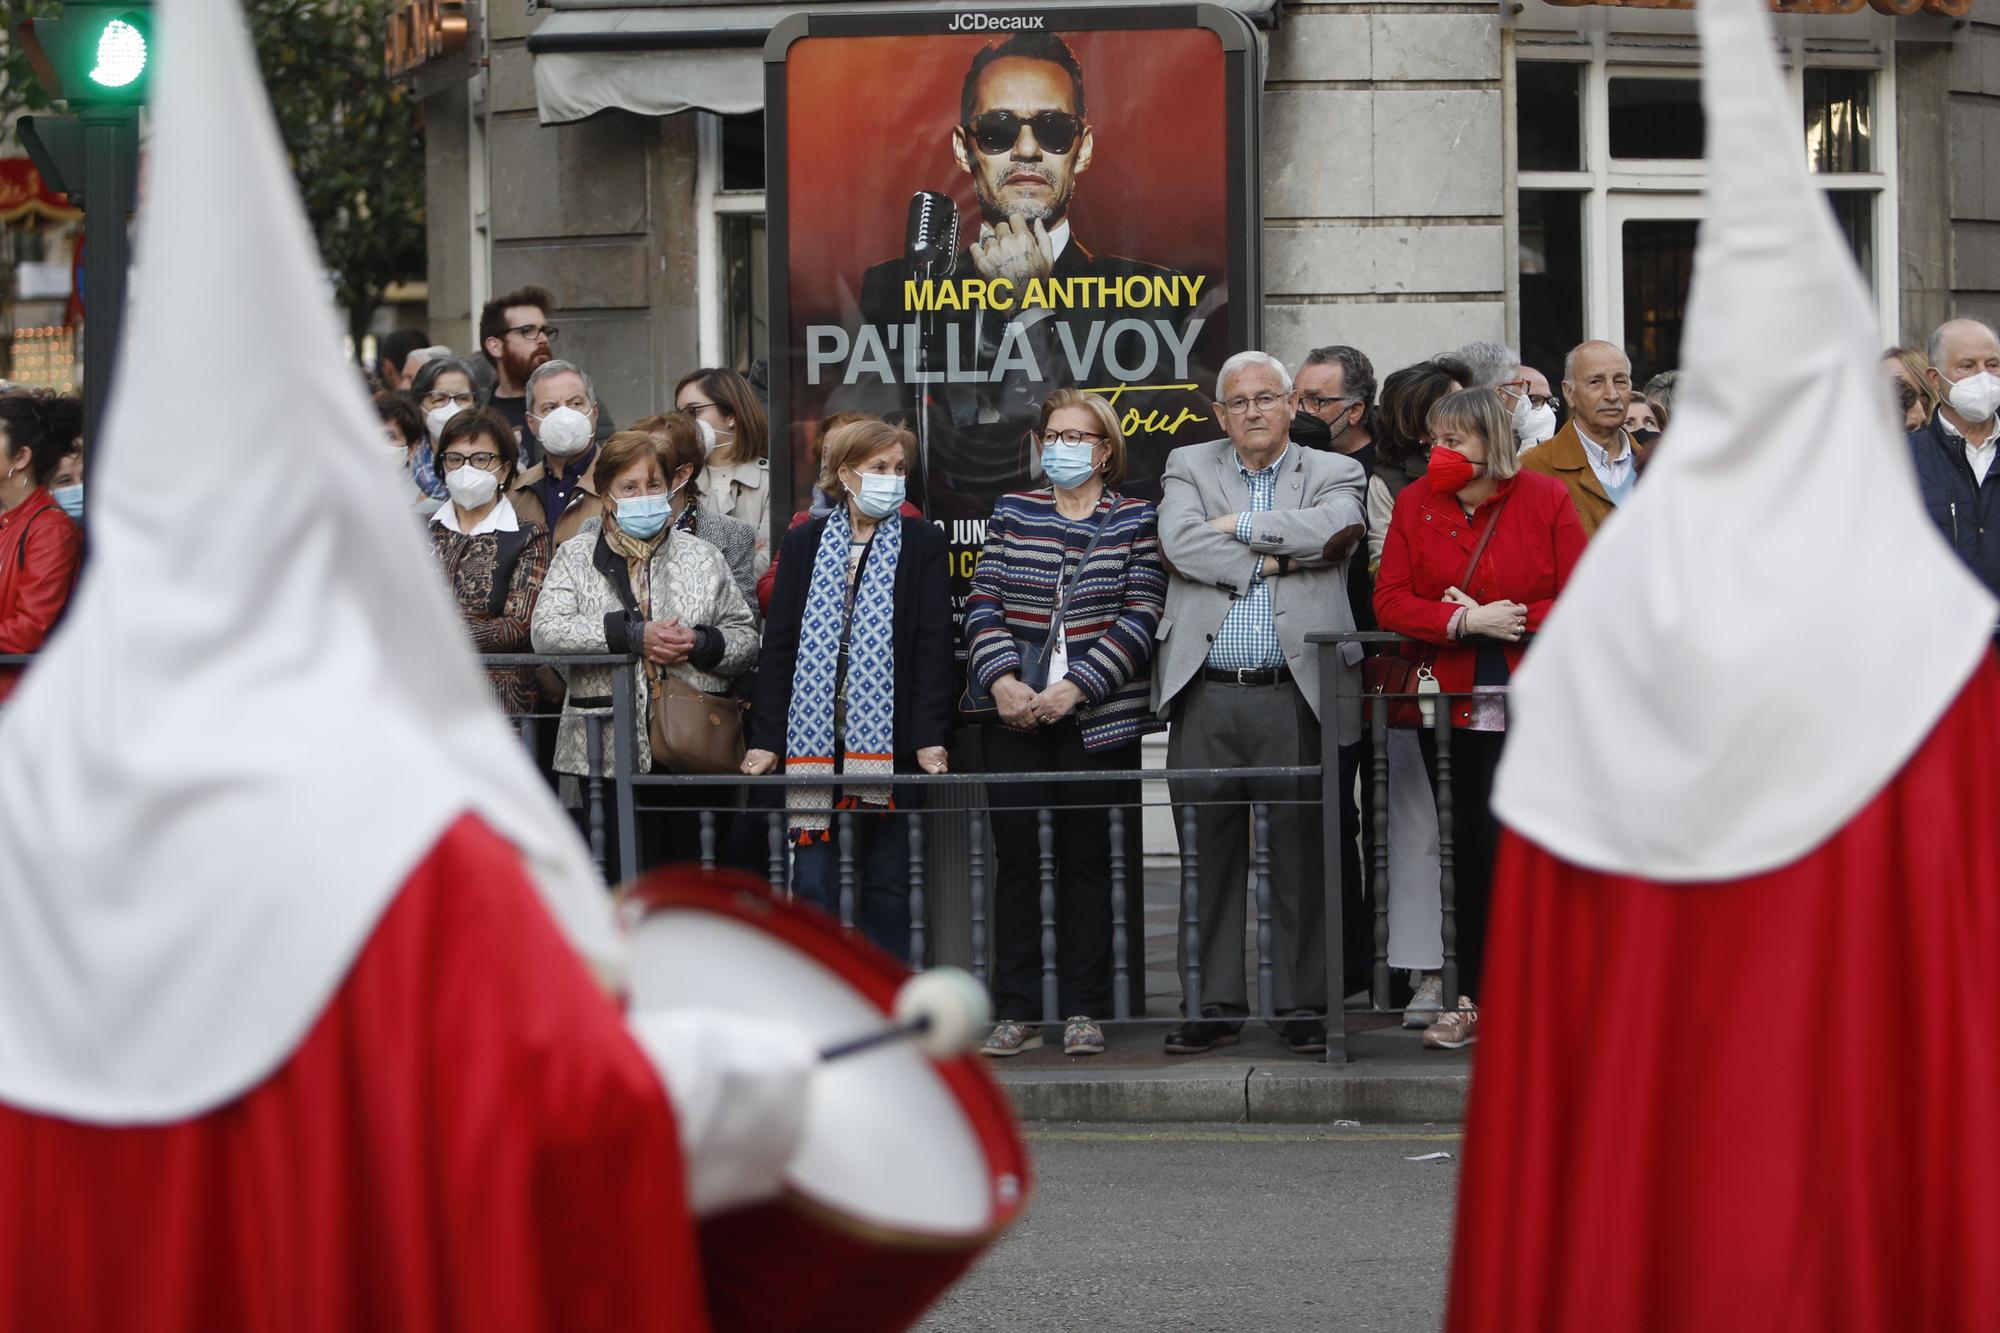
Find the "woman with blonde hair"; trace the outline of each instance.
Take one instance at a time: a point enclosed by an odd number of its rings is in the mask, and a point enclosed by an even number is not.
[[[984,740],[985,769],[992,774],[1139,769],[1139,739],[1158,724],[1149,703],[1151,659],[1166,590],[1153,504],[1112,490],[1125,473],[1126,447],[1115,411],[1099,396],[1063,388],[1046,399],[1034,440],[1048,487],[1001,496],[994,506],[965,614],[969,685],[994,701]],[[1051,809],[1055,840],[1058,1003],[1065,1020],[1064,1049],[1070,1055],[1098,1054],[1105,1048],[1099,1020],[1112,1015],[1111,845],[1107,807],[1129,806],[1127,830],[1136,830],[1137,783],[1090,782],[1044,786],[991,784],[997,863],[994,915],[997,955],[993,985],[998,1023],[981,1050],[994,1057],[1041,1047],[1039,809]]]
[[[840,912],[839,823],[851,820],[854,922],[875,943],[901,959],[909,951],[909,854],[904,810],[921,802],[919,789],[894,784],[896,773],[944,773],[957,684],[945,538],[935,525],[900,513],[914,436],[900,428],[869,418],[833,430],[824,443],[820,488],[834,504],[828,514],[787,532],[766,624],[744,773],[761,776],[783,765],[786,774],[826,779],[787,788],[788,825],[796,845],[792,883],[794,894],[834,915]]]

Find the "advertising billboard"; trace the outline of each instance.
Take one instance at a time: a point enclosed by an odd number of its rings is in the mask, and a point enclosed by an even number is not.
[[[774,484],[803,509],[816,475],[810,451],[822,418],[847,409],[902,420],[918,438],[909,495],[952,541],[954,582],[962,597],[998,495],[1045,485],[1031,434],[1048,393],[1066,386],[1101,394],[1117,409],[1129,446],[1124,492],[1156,499],[1167,452],[1221,434],[1210,414],[1215,370],[1231,352],[1259,344],[1256,35],[1238,15],[1210,4],[1028,10],[793,16],[775,31],[766,50]]]

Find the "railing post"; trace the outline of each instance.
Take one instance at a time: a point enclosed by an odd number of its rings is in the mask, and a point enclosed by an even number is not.
[[[1434,696],[1437,702],[1434,719],[1438,781],[1435,795],[1439,833],[1439,875],[1441,912],[1442,974],[1442,1014],[1456,1010],[1459,997],[1456,943],[1455,884],[1455,829],[1451,743],[1452,696],[1442,695]]]
[[[714,810],[704,807],[699,810],[699,852],[700,864],[704,870],[714,870],[716,862],[716,814]],[[710,789],[701,785],[697,790],[705,794]]]
[[[972,969],[975,977],[983,986],[988,984],[988,966],[987,913],[985,868],[986,826],[985,812],[976,805],[968,812],[969,848],[970,942]]]
[[[767,845],[768,863],[768,879],[774,888],[784,890],[789,897],[790,891],[787,857],[786,820],[783,811],[771,811],[768,817]]]
[[[1337,779],[1341,710],[1345,701],[1340,689],[1342,671],[1339,636],[1330,636],[1317,642],[1319,655],[1320,799],[1322,826],[1322,867],[1325,970],[1327,980],[1326,1063],[1347,1062],[1345,1003],[1344,904],[1341,806],[1344,798]],[[1299,873],[1311,874],[1311,868],[1302,866]]]
[[[925,840],[922,809],[907,813],[911,929],[909,963],[913,971],[923,971],[927,954],[925,855]]]
[[[1038,809],[1039,892],[1042,1005],[1044,1022],[1055,1023],[1062,1017],[1058,1012],[1059,992],[1056,960],[1057,944],[1056,912],[1057,908],[1056,868],[1054,850],[1055,837],[1053,813],[1048,807]]]
[[[1268,1020],[1274,1018],[1271,903],[1272,885],[1269,854],[1270,812],[1268,804],[1259,802],[1252,806],[1253,852],[1253,880],[1255,887],[1256,925],[1256,953],[1260,1016]]]
[[[856,890],[854,864],[854,848],[855,836],[854,815],[843,810],[835,815],[837,826],[838,916],[844,929],[851,931],[856,928]]]
[[[1388,700],[1376,697],[1371,703],[1371,772],[1367,778],[1375,797],[1372,812],[1373,838],[1371,861],[1371,879],[1375,909],[1375,955],[1372,985],[1374,1006],[1379,1010],[1390,1008],[1389,928],[1388,901],[1390,890]]]
[[[1126,917],[1128,911],[1124,838],[1124,808],[1114,804],[1109,811],[1113,976],[1113,1018],[1121,1022],[1130,1019],[1129,976],[1126,955],[1128,936]]]
[[[1200,926],[1198,916],[1198,856],[1196,807],[1190,802],[1181,807],[1182,912],[1181,929],[1185,962],[1183,988],[1186,1017],[1191,1020],[1202,1018],[1201,999],[1202,975],[1200,956]]]
[[[604,719],[600,713],[583,714],[586,727],[586,824],[591,855],[601,878],[607,878],[604,798],[602,726]]]
[[[623,667],[612,669],[614,793],[620,871],[622,879],[633,880],[639,872],[636,845],[636,820],[633,781],[635,765],[633,690],[636,672],[629,679]]]

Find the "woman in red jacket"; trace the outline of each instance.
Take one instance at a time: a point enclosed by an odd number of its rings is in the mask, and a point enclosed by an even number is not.
[[[1451,707],[1451,821],[1460,1002],[1424,1032],[1425,1045],[1455,1050],[1477,1040],[1478,995],[1498,826],[1490,808],[1490,791],[1504,740],[1506,683],[1525,651],[1521,638],[1539,628],[1584,549],[1586,539],[1564,486],[1549,476],[1520,472],[1516,438],[1508,411],[1491,388],[1449,393],[1429,413],[1430,457],[1426,476],[1410,483],[1397,498],[1377,577],[1374,605],[1380,627],[1432,645],[1432,670]],[[1436,736],[1428,727],[1418,733],[1434,791],[1439,790]]]
[[[73,442],[70,431],[58,427],[75,419],[52,394],[12,392],[0,395],[0,654],[25,654],[39,651],[66,603],[81,561],[80,531],[51,495],[49,484]],[[19,668],[0,668],[0,702],[11,696],[20,674]]]

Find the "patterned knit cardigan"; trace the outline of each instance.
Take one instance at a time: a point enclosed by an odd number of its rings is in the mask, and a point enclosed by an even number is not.
[[[1044,642],[1060,596],[1059,585],[1065,572],[1078,579],[1065,622],[1069,677],[1083,692],[1078,714],[1086,749],[1100,750],[1128,743],[1159,726],[1147,700],[1156,629],[1164,611],[1166,582],[1158,545],[1156,509],[1151,503],[1106,491],[1093,518],[1076,524],[1059,517],[1051,488],[1002,496],[994,507],[963,619],[969,670],[987,690],[998,677],[1020,669],[1016,640],[1033,646]],[[1110,509],[1104,536],[1080,573],[1072,573],[1090,538],[1091,526]]]

